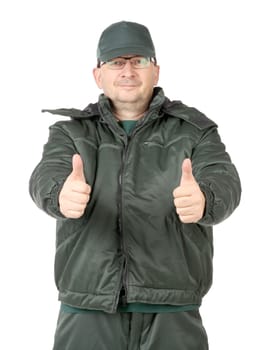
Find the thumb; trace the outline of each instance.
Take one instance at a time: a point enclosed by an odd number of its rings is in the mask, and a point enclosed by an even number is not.
[[[81,181],[86,182],[85,176],[84,173],[83,162],[80,155],[78,154],[74,154],[72,160],[72,169],[71,176],[74,180],[78,180]]]
[[[186,160],[185,158],[182,164],[182,173],[180,182],[180,186],[185,185],[190,183],[195,182],[195,179],[193,175],[192,168],[192,163],[190,159],[188,157]]]

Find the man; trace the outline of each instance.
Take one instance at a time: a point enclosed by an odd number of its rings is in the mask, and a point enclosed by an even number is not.
[[[199,312],[200,305],[212,282],[212,226],[226,219],[239,204],[241,191],[239,176],[218,134],[217,125],[200,112],[177,101],[169,101],[161,88],[157,86],[159,73],[153,41],[147,27],[137,23],[124,21],[113,24],[105,29],[100,38],[97,51],[97,66],[93,72],[98,87],[103,91],[97,103],[90,104],[83,110],[71,109],[49,110],[49,112],[71,117],[68,121],[60,121],[51,126],[49,138],[44,148],[42,159],[35,169],[30,180],[30,194],[39,207],[57,220],[55,275],[61,306],[55,338],[54,350],[121,350],[125,349],[162,350],[208,350],[208,343]]]

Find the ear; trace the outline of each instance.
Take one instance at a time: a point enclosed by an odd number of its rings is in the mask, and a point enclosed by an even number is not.
[[[98,87],[99,88],[101,89],[102,88],[101,83],[101,72],[100,68],[94,68],[93,71],[93,75],[96,83]]]
[[[156,65],[154,67],[154,85],[156,86],[158,84],[159,78],[160,66]]]

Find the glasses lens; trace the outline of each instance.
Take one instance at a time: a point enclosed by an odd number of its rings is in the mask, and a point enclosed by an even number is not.
[[[139,69],[148,67],[150,63],[150,58],[144,57],[135,57],[131,59],[130,60],[130,61],[133,67]]]
[[[125,66],[126,62],[127,61],[123,58],[117,58],[106,62],[107,66],[111,69],[121,69]]]

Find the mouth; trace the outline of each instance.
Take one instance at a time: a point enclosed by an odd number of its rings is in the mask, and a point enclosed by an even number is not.
[[[136,82],[128,80],[122,80],[124,81],[119,81],[117,84],[117,86],[127,88],[132,88],[140,86],[140,83],[138,82]]]

